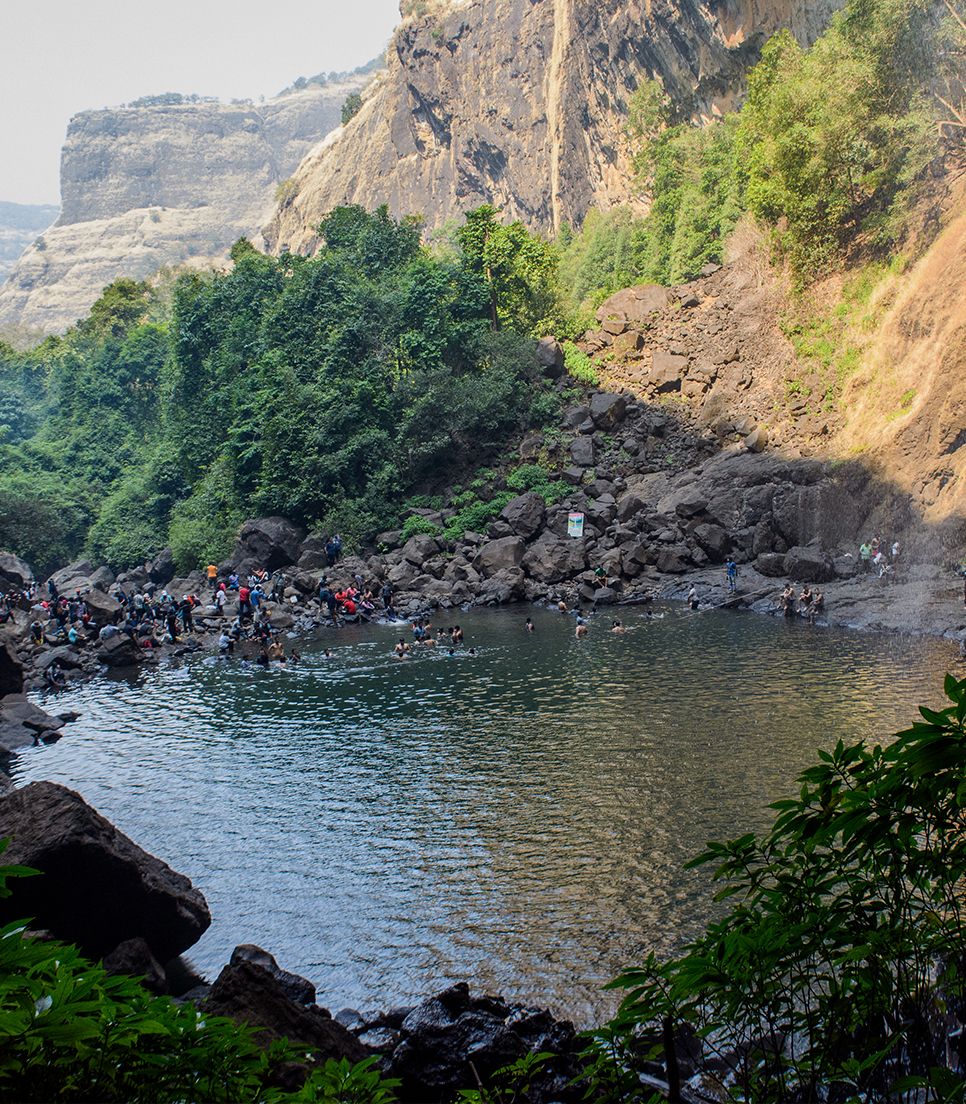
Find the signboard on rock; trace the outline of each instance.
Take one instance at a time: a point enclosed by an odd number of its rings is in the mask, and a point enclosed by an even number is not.
[[[581,512],[572,512],[568,514],[568,536],[578,538],[583,536],[584,519],[585,515]]]

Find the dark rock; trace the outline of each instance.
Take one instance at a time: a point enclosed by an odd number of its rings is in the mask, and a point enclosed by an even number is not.
[[[23,560],[14,554],[4,551],[0,551],[0,578],[7,586],[22,587],[35,578],[32,567]]]
[[[336,1012],[333,1017],[335,1021],[353,1033],[357,1033],[363,1030],[366,1026],[366,1021],[358,1010],[349,1008],[345,1008]]]
[[[706,511],[708,506],[708,498],[694,485],[679,489],[671,498],[669,504],[679,517],[686,518],[693,517]]]
[[[662,573],[679,574],[684,573],[687,569],[685,554],[682,550],[671,548],[660,550],[657,556],[655,565],[658,571]]]
[[[595,605],[609,605],[614,604],[618,601],[620,596],[616,589],[609,586],[605,586],[597,589],[594,594],[593,601]]]
[[[316,1049],[315,1061],[346,1058],[353,1063],[367,1057],[367,1051],[357,1038],[322,1009],[297,1003],[288,996],[279,981],[267,969],[248,961],[242,961],[224,967],[211,989],[204,1006],[209,1013],[226,1016],[254,1027],[257,1040],[265,1044],[284,1038]]]
[[[591,396],[590,405],[590,415],[597,429],[605,430],[613,428],[624,420],[626,411],[626,401],[623,395],[604,392],[598,392]]]
[[[632,357],[644,348],[644,339],[642,334],[636,330],[626,330],[626,322],[622,323],[626,331],[615,337],[612,342],[612,352],[615,357]]]
[[[273,955],[256,945],[250,944],[237,945],[232,953],[229,964],[236,965],[241,962],[250,962],[264,969],[276,980],[287,997],[299,1004],[314,1004],[316,999],[315,985],[305,978],[280,968]]]
[[[137,665],[143,659],[143,653],[136,643],[124,633],[105,639],[98,640],[93,653],[99,661],[108,667],[115,668],[129,667]]]
[[[490,541],[481,548],[474,561],[474,567],[487,577],[492,576],[505,569],[519,567],[524,557],[525,549],[524,543],[519,537],[510,536]]]
[[[24,685],[23,668],[7,644],[1,644],[0,649],[0,698],[10,694],[22,694]]]
[[[128,976],[140,979],[146,988],[157,994],[168,993],[167,978],[163,967],[156,959],[146,941],[139,936],[124,941],[102,958],[104,968],[109,974]]]
[[[702,523],[695,527],[692,534],[695,540],[713,562],[723,562],[725,555],[730,550],[731,543],[728,532],[721,526],[710,523]]]
[[[39,741],[50,742],[52,734],[62,726],[62,722],[27,700],[22,694],[9,694],[0,701],[0,750],[10,754],[23,747],[35,744]]]
[[[544,583],[555,583],[572,577],[585,569],[587,564],[584,540],[566,537],[561,538],[550,532],[545,532],[531,545],[523,559],[524,570],[532,578]]]
[[[641,496],[633,492],[628,492],[618,499],[616,517],[621,522],[626,522],[636,517],[646,509],[647,504]]]
[[[428,534],[417,534],[409,539],[403,547],[402,552],[403,558],[411,564],[418,567],[423,565],[425,561],[436,555],[441,550],[438,541]]]
[[[232,561],[236,565],[247,563],[263,567],[271,571],[298,562],[305,531],[281,516],[248,520],[241,528]]]
[[[578,485],[582,482],[585,472],[583,468],[575,466],[567,467],[562,473],[562,476],[565,481],[573,485]]]
[[[150,580],[161,587],[175,578],[176,568],[171,548],[164,548],[146,567]]]
[[[30,917],[65,941],[76,942],[87,955],[100,958],[128,939],[143,937],[155,958],[164,963],[194,944],[211,923],[205,898],[186,878],[134,844],[73,791],[51,782],[34,782],[0,800],[0,836],[13,838],[4,859],[43,871],[43,876],[15,880],[11,897],[0,900],[0,918],[4,923],[16,918]]]
[[[95,569],[90,561],[82,560],[73,563],[53,573],[50,577],[61,593],[67,593],[87,586],[89,578]]]
[[[773,552],[763,552],[756,557],[754,564],[755,569],[760,574],[772,578],[784,577],[785,573],[785,558],[784,554]]]
[[[816,546],[797,546],[789,549],[784,558],[785,564],[785,572],[792,580],[812,582],[825,582],[835,578],[835,570],[831,558]]]
[[[562,375],[564,371],[564,353],[560,344],[554,337],[548,336],[540,339],[537,343],[535,354],[535,358],[538,365],[549,378],[556,378]]]
[[[546,514],[546,506],[543,498],[535,492],[528,492],[511,500],[503,510],[500,516],[510,527],[514,533],[527,540],[536,534],[543,526]]]
[[[583,423],[589,418],[589,409],[585,406],[578,406],[567,409],[564,414],[562,420],[563,426],[568,429],[575,429]]]
[[[569,449],[570,455],[575,465],[583,468],[587,468],[593,466],[595,458],[595,449],[594,442],[592,437],[577,437],[571,444]]]
[[[98,589],[92,589],[85,594],[85,600],[91,614],[91,618],[95,625],[99,626],[116,623],[119,619],[123,608],[118,601],[106,593]]]

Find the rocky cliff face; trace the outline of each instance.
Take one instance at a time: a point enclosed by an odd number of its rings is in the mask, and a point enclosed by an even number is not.
[[[388,69],[372,89],[361,112],[348,125],[315,148],[298,169],[295,189],[281,206],[265,235],[276,250],[312,251],[319,219],[334,206],[350,201],[371,208],[385,202],[394,214],[420,213],[433,228],[483,202],[492,202],[536,230],[553,231],[564,222],[579,224],[591,205],[605,208],[633,200],[623,131],[628,97],[642,79],[659,78],[682,114],[700,119],[730,106],[742,87],[744,74],[768,35],[787,25],[802,41],[811,41],[823,27],[838,0],[723,0],[708,6],[689,0],[466,0],[437,7],[427,15],[403,22],[388,52]]]
[[[360,90],[367,77],[288,93],[258,106],[245,104],[189,103],[84,112],[71,119],[61,165],[62,212],[56,224],[23,254],[0,291],[0,326],[28,325],[49,332],[61,331],[87,311],[104,286],[119,276],[148,277],[162,266],[218,260],[241,234],[254,237],[271,212],[278,184],[288,178],[310,146],[339,123],[342,104],[349,92]]]

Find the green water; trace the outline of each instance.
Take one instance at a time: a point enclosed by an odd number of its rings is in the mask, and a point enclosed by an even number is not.
[[[409,1001],[452,979],[543,1005],[587,1023],[614,1004],[599,986],[646,951],[670,952],[710,917],[705,877],[681,867],[706,841],[765,826],[767,802],[785,794],[814,751],[839,739],[884,738],[911,719],[916,703],[939,703],[943,672],[957,662],[953,648],[934,641],[850,634],[739,613],[692,613],[676,608],[649,622],[640,610],[624,614],[627,634],[611,635],[606,613],[593,619],[589,638],[577,642],[570,617],[522,608],[459,615],[474,655],[424,651],[406,663],[390,655],[399,631],[378,626],[329,631],[303,649],[299,666],[265,672],[237,662],[200,657],[127,679],[102,679],[57,696],[56,709],[78,709],[82,718],[58,744],[25,752],[14,770],[18,782],[47,777],[74,787],[136,841],[191,877],[207,896],[215,922],[189,957],[206,972],[217,971],[237,943],[254,941],[318,984],[322,1004],[368,1008]],[[522,628],[529,612],[538,630],[530,636]]]

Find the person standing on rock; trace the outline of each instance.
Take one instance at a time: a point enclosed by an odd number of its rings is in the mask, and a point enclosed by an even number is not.
[[[252,614],[251,595],[251,590],[247,585],[243,585],[238,588],[238,600],[239,598],[238,613],[239,617],[243,619]]]
[[[218,583],[218,567],[214,564],[209,564],[206,568],[208,582],[213,591],[217,589]]]
[[[867,574],[871,571],[871,566],[872,549],[868,542],[863,542],[860,546],[859,550],[860,560],[863,570]]]
[[[381,597],[386,611],[390,610],[392,606],[392,602],[394,595],[393,587],[387,580],[381,588]]]
[[[737,577],[739,572],[738,565],[730,556],[726,563],[725,568],[729,594],[737,594]]]

